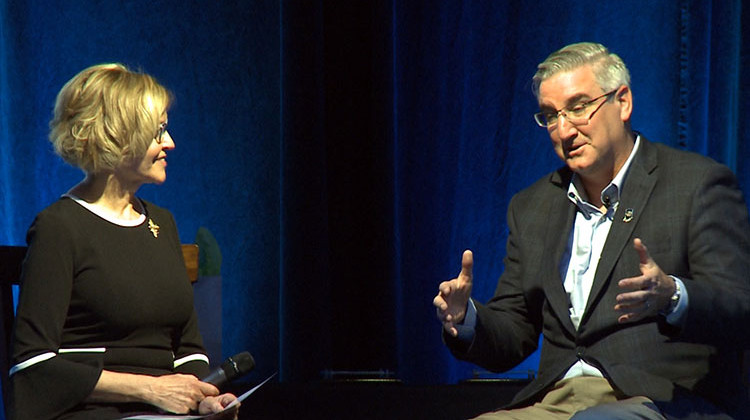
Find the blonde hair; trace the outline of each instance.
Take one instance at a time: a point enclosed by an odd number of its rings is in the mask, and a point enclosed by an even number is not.
[[[539,88],[542,82],[556,74],[573,70],[585,65],[591,65],[597,82],[604,91],[611,91],[623,85],[630,88],[630,74],[622,59],[617,55],[611,52],[601,44],[588,42],[582,42],[566,46],[552,53],[540,64],[532,80],[532,91],[539,100]]]
[[[64,160],[88,173],[111,171],[124,162],[131,162],[143,157],[158,131],[161,116],[167,109],[172,100],[171,94],[151,76],[130,70],[121,63],[95,65],[81,71],[66,83],[58,93],[50,126],[49,138],[57,154]]]

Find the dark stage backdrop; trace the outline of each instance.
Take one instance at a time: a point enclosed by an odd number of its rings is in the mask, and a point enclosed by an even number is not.
[[[545,131],[535,125],[531,116],[536,109],[529,82],[537,63],[566,43],[588,40],[600,41],[622,56],[632,71],[635,106],[633,125],[650,139],[708,155],[732,167],[746,192],[750,185],[747,124],[741,94],[749,86],[747,35],[741,30],[750,20],[740,1],[417,1],[138,1],[114,0],[50,2],[33,0],[0,2],[0,244],[21,244],[33,216],[79,180],[81,174],[55,158],[46,139],[46,128],[56,92],[76,72],[93,63],[119,61],[152,73],[178,98],[170,113],[170,131],[178,147],[170,156],[168,181],[162,187],[144,186],[141,195],[173,210],[184,242],[191,242],[202,225],[212,231],[224,255],[222,322],[223,356],[247,349],[257,357],[257,380],[278,370],[282,381],[316,381],[324,370],[387,370],[408,383],[450,383],[473,376],[475,367],[455,361],[443,347],[431,302],[439,282],[457,274],[463,248],[475,251],[475,298],[485,302],[491,295],[502,269],[506,233],[505,210],[511,195],[558,166]],[[536,370],[536,355],[516,370]]]

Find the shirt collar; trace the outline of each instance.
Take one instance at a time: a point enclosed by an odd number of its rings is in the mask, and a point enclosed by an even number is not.
[[[640,144],[640,134],[636,133],[636,137],[634,146],[627,160],[611,182],[602,190],[601,199],[607,208],[615,208],[619,203],[622,188],[630,166]],[[567,194],[569,198],[583,213],[587,220],[592,212],[600,212],[599,209],[583,199],[579,191],[585,191],[578,176],[574,172],[570,185],[569,183]]]

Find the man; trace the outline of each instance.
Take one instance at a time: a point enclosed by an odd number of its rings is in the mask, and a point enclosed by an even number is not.
[[[509,370],[536,349],[539,334],[544,335],[538,377],[517,395],[505,411],[484,414],[481,418],[575,419],[628,418],[750,418],[748,389],[743,385],[739,360],[750,339],[750,231],[746,205],[731,170],[705,157],[650,142],[629,127],[633,106],[629,72],[620,58],[599,44],[583,43],[568,46],[550,55],[539,67],[532,81],[541,111],[534,116],[538,124],[548,130],[555,152],[566,165],[514,196],[508,210],[509,233],[505,266],[494,296],[486,306],[471,300],[473,255],[465,251],[459,277],[442,283],[434,300],[446,344],[456,357],[495,371]]]

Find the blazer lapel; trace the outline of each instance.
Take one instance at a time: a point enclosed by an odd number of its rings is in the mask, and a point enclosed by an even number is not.
[[[605,286],[610,280],[610,275],[626,246],[633,246],[630,239],[658,178],[653,172],[657,167],[656,151],[642,135],[639,148],[629,169],[612,225],[603,249],[582,321],[583,324],[590,314],[590,307],[592,303],[597,301]]]
[[[544,254],[551,257],[543,259],[547,264],[540,273],[553,273],[545,278],[547,279],[544,285],[545,294],[552,310],[563,323],[571,335],[575,335],[575,328],[570,319],[570,301],[564,289],[563,280],[560,273],[560,263],[565,251],[576,214],[575,205],[567,198],[566,193],[572,174],[566,167],[552,174],[550,181],[561,188],[548,202],[549,206],[547,210],[548,220],[548,233],[545,239]]]

